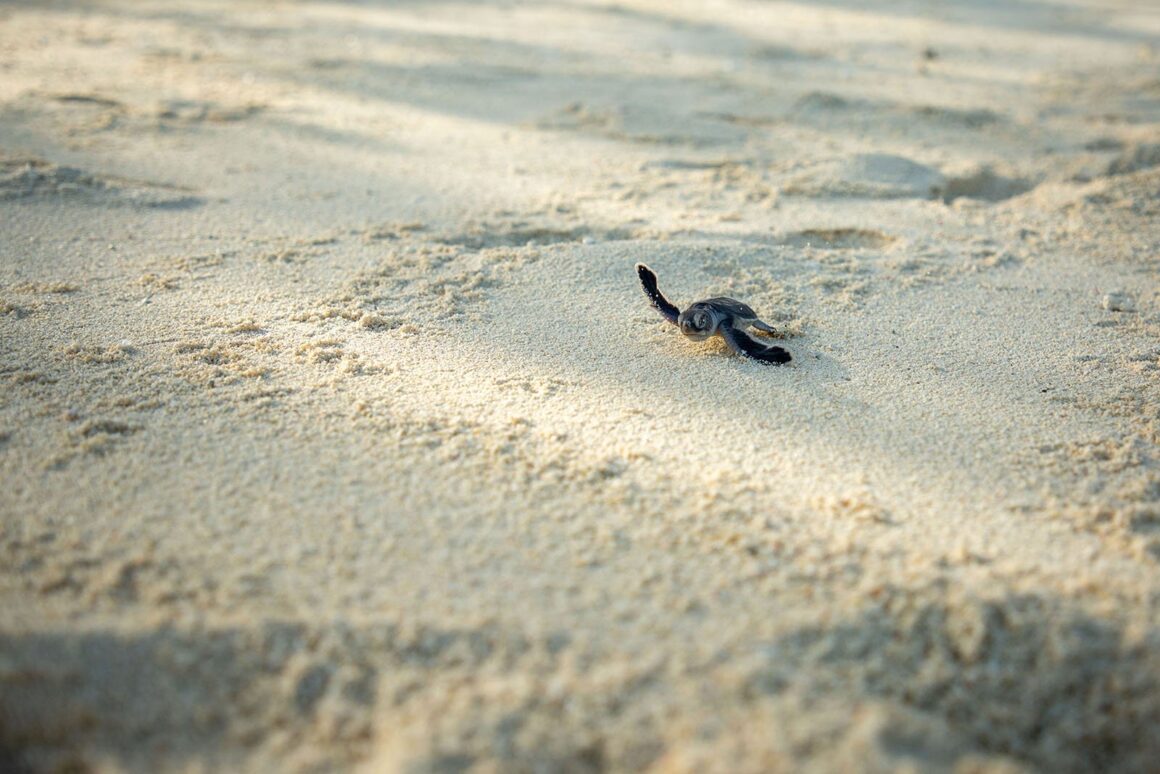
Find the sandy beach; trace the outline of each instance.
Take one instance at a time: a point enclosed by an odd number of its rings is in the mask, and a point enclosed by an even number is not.
[[[0,764],[2,772],[1020,772],[1155,771],[1160,744],[1160,8],[1145,0],[475,1],[0,0]],[[735,356],[720,338],[693,343],[649,306],[633,266],[646,262],[678,306],[716,295],[739,298],[775,327],[793,362],[777,368]]]

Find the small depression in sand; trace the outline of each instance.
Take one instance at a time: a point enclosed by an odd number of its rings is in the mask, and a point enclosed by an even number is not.
[[[991,202],[1002,201],[1022,194],[1034,188],[1034,184],[1022,178],[1004,176],[987,165],[979,165],[964,169],[957,174],[948,176],[939,194],[943,201],[949,203],[961,198],[967,198]]]

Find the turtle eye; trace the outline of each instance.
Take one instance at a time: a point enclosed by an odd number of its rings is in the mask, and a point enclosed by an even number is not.
[[[708,315],[703,312],[697,312],[693,318],[693,325],[695,329],[702,330],[708,328]]]

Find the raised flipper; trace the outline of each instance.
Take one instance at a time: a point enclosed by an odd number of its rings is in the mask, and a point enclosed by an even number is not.
[[[721,324],[719,329],[722,336],[730,347],[738,354],[765,363],[780,365],[791,361],[791,354],[781,346],[767,345],[756,340],[734,326],[731,319]]]
[[[680,310],[663,296],[658,288],[656,275],[650,268],[643,264],[637,264],[636,269],[644,290],[651,303],[664,318],[672,324],[676,324],[679,316]]]

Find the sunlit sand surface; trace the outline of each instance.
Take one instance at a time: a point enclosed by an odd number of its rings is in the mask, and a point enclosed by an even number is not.
[[[1160,11],[1147,2],[462,2],[109,2],[0,3],[0,744],[0,769],[20,771],[1147,771],[1160,751]],[[741,299],[777,328],[793,363],[774,368],[735,357],[720,339],[691,343],[650,308],[632,267],[643,260],[678,305],[721,294]]]

